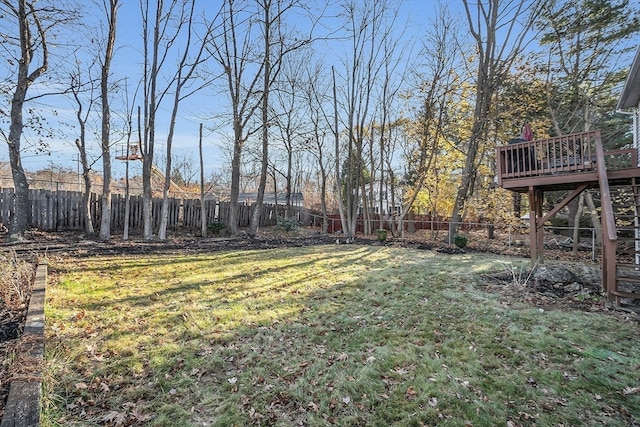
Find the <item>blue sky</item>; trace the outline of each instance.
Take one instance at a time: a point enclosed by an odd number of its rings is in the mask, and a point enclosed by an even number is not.
[[[38,138],[26,129],[22,143],[24,168],[31,171],[51,167],[60,167],[73,170],[78,169],[77,152],[73,143],[78,134],[75,115],[75,105],[70,98],[53,97],[39,100],[34,106],[43,110],[56,110],[56,115],[45,114],[48,118],[48,126],[57,129],[53,137],[47,139],[49,145],[46,153],[37,152],[29,147],[33,146]],[[117,50],[113,61],[112,70],[113,77],[121,79],[128,75],[129,96],[131,97],[140,74],[141,60],[141,23],[139,2],[135,0],[123,0],[118,15]],[[185,156],[197,162],[197,147],[199,123],[205,121],[210,109],[226,103],[225,95],[215,95],[210,88],[184,101],[181,105],[174,143],[174,156]],[[423,33],[429,17],[436,9],[436,3],[428,0],[405,0],[401,3],[399,21],[408,23],[405,27],[405,37],[411,43],[418,42]],[[206,176],[227,166],[228,158],[220,148],[226,144],[219,135],[208,133],[204,139],[204,151]],[[166,140],[166,127],[159,126],[157,136],[156,158],[164,156],[164,140]],[[113,159],[116,150],[112,151],[112,165],[114,177],[124,176],[124,163]],[[159,123],[165,123],[168,119],[170,107],[168,102],[160,107],[159,116]],[[30,90],[29,95],[43,92],[47,90],[46,84],[42,78]],[[220,1],[203,1],[199,3],[204,6],[209,13],[216,11]],[[0,161],[8,161],[8,157],[6,144],[2,143],[0,147]],[[345,55],[336,44],[321,49],[336,49],[335,56]],[[140,162],[131,162],[134,173],[141,168]],[[103,162],[97,161],[94,165],[94,170],[101,171]],[[98,142],[89,134],[89,142],[97,146]],[[112,101],[112,105],[116,110],[118,101]],[[4,74],[3,66],[0,62],[0,73]],[[461,4],[461,0],[457,0],[453,2]]]
[[[25,169],[33,171],[54,166],[74,170],[78,167],[76,150],[73,144],[78,130],[59,122],[75,124],[75,105],[67,98],[48,98],[39,101],[36,108],[56,108],[57,116],[49,115],[49,125],[59,130],[49,141],[49,149],[47,154],[37,153],[28,149],[24,151],[23,162]],[[139,0],[123,0],[118,17],[119,21],[117,39],[118,49],[113,61],[112,72],[115,79],[127,79],[131,97],[139,78],[142,59],[141,52],[141,24]],[[174,142],[174,157],[186,157],[198,163],[197,153],[198,131],[201,122],[208,126],[207,118],[218,108],[224,108],[227,102],[225,95],[213,93],[213,89],[207,89],[182,102]],[[399,3],[399,21],[404,31],[403,41],[413,46],[412,51],[417,53],[430,21],[437,8],[437,2],[429,0],[405,0]],[[229,146],[220,135],[207,132],[204,139],[205,175],[209,176],[213,172],[219,172],[228,165],[228,158],[220,147]],[[157,130],[156,158],[164,156],[164,142],[167,130],[162,124],[167,122],[170,108],[168,101],[161,106],[158,113],[160,125]],[[337,61],[346,55],[347,49],[338,42],[316,45],[327,61]],[[458,16],[461,25],[466,26],[466,22],[462,15],[462,0],[445,1],[453,14]],[[113,175],[118,178],[124,176],[124,163],[114,159],[115,153],[113,149],[112,156]],[[200,0],[200,4],[211,14],[218,10],[220,1]],[[43,79],[32,88],[30,95],[47,89]],[[3,141],[0,145],[0,161],[8,161],[7,148]],[[27,147],[37,138],[27,131],[22,147]],[[134,175],[140,171],[141,163],[132,163]],[[94,170],[101,171],[103,162],[99,161],[94,164]],[[111,102],[115,110],[114,115],[118,114],[118,99]],[[0,61],[0,77],[5,75],[4,64]],[[90,134],[90,140],[97,148],[98,143]],[[92,37],[88,34],[80,37]]]

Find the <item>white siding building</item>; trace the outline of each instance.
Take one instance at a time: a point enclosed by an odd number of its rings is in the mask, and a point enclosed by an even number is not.
[[[621,111],[627,112],[633,116],[633,135],[634,147],[637,151],[640,147],[640,46],[639,46],[632,64],[617,107]]]

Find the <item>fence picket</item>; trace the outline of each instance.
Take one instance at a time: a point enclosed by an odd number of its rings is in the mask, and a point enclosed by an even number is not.
[[[28,216],[28,226],[46,231],[84,230],[84,206],[82,192],[62,190],[29,189],[29,198],[31,206]],[[201,227],[202,206],[200,199],[187,199],[169,198],[169,205],[167,229],[173,230],[184,229],[199,231]],[[124,229],[126,202],[125,196],[121,194],[112,194],[111,207],[111,222],[112,232],[119,232]],[[217,221],[228,223],[230,211],[230,203],[213,200],[205,200],[207,225]],[[129,228],[130,232],[143,232],[143,196],[131,196],[129,200],[130,205]],[[10,188],[0,188],[0,222],[8,226],[13,210],[14,189]],[[277,224],[277,218],[285,213],[285,206],[263,205],[259,221],[260,226],[264,227]],[[98,230],[101,220],[101,196],[91,192],[89,208],[94,227]],[[241,204],[238,208],[238,226],[243,229],[250,225],[253,206]],[[152,202],[152,223],[155,231],[159,228],[161,217],[162,198],[155,198]],[[293,214],[297,219],[313,217],[303,208],[293,208]]]

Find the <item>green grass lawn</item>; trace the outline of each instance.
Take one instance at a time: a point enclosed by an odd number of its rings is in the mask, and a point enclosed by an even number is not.
[[[47,290],[47,336],[43,426],[139,425],[160,426],[328,425],[355,426],[467,426],[565,426],[588,425],[627,426],[640,423],[640,326],[606,314],[560,310],[544,311],[480,291],[480,272],[503,271],[505,258],[480,254],[442,255],[427,251],[376,246],[339,245],[269,250],[221,252],[203,255],[87,258],[50,261],[51,283]]]

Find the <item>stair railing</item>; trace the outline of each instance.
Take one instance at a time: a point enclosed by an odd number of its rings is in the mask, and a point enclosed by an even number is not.
[[[602,270],[602,284],[608,299],[611,300],[615,297],[612,292],[616,290],[616,246],[617,234],[613,212],[613,208],[611,200],[604,153],[602,146],[600,132],[596,130],[595,141],[596,163],[601,195],[601,211],[603,230],[604,234],[602,243],[603,247]]]

